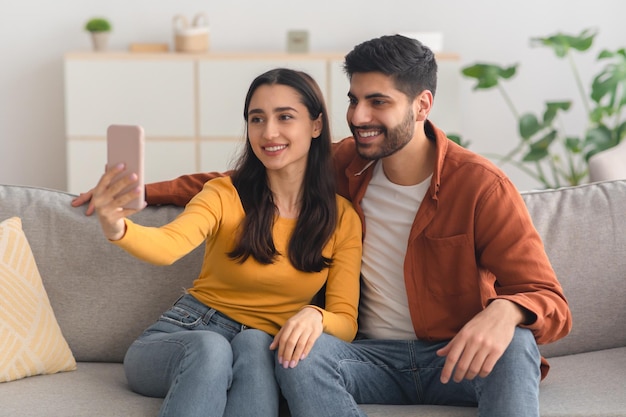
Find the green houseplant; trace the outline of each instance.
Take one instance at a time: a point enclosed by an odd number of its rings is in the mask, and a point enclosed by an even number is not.
[[[91,33],[93,48],[97,51],[102,51],[107,49],[109,33],[111,31],[112,27],[109,21],[104,18],[99,17],[97,18],[93,18],[87,21],[85,25],[85,30]]]
[[[462,74],[477,81],[473,90],[497,89],[517,121],[519,138],[518,144],[506,155],[496,156],[502,163],[512,163],[548,188],[580,184],[588,174],[588,159],[595,154],[616,145],[626,136],[626,117],[623,113],[626,106],[626,50],[622,48],[615,51],[603,50],[595,59],[604,65],[593,78],[589,93],[584,87],[573,57],[573,51],[584,52],[590,49],[597,32],[587,29],[576,36],[560,33],[550,36],[531,39],[531,45],[551,48],[557,57],[568,59],[585,112],[588,116],[587,126],[578,136],[567,134],[559,117],[572,108],[573,100],[546,101],[543,114],[519,113],[505,89],[502,82],[512,79],[517,73],[518,64],[506,67],[488,63],[476,63],[462,69]]]
[[[107,32],[111,31],[111,26],[110,22],[106,19],[102,18],[91,18],[85,25],[85,30],[92,32]]]

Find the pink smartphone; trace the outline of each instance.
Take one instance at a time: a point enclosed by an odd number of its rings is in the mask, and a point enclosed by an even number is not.
[[[135,187],[140,187],[141,193],[137,198],[126,204],[124,208],[135,209],[141,209],[145,198],[144,193],[144,131],[141,126],[133,125],[110,125],[107,130],[107,168],[115,166],[121,163],[125,163],[125,170],[116,176],[114,181],[126,175],[133,173],[137,175],[138,179],[137,183],[123,190],[120,194],[130,191]]]

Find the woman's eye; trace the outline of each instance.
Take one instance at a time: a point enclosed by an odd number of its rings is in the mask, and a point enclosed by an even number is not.
[[[293,116],[289,114],[284,114],[279,117],[281,121],[282,120],[288,120],[293,119]]]
[[[262,122],[262,118],[258,117],[250,117],[248,123],[253,124],[260,123]]]

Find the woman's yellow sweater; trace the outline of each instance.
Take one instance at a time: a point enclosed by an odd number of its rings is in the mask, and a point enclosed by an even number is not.
[[[317,308],[322,312],[324,331],[349,342],[356,336],[360,268],[362,245],[362,229],[359,217],[346,199],[337,196],[338,215],[337,228],[322,252],[324,256],[332,259],[332,265],[318,273],[301,272],[292,266],[287,256],[288,243],[296,223],[296,219],[276,218],[273,230],[273,237],[276,248],[280,254],[273,264],[263,265],[251,257],[241,264],[226,255],[233,249],[238,235],[238,229],[245,215],[239,196],[229,176],[208,181],[201,192],[190,201],[183,212],[169,224],[158,228],[137,225],[126,218],[127,230],[123,238],[114,243],[142,260],[159,265],[171,264],[191,251],[206,240],[204,260],[200,274],[188,291],[198,300],[245,325],[275,335],[288,319],[310,303],[313,296],[327,283],[325,309]]]

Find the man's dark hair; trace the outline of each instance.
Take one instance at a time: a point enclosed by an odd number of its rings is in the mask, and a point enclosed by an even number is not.
[[[344,69],[350,79],[356,73],[379,72],[391,77],[397,89],[402,92],[411,100],[423,91],[430,90],[434,97],[437,83],[437,65],[434,54],[430,49],[417,40],[400,35],[391,35],[375,38],[357,45],[345,58]]]

